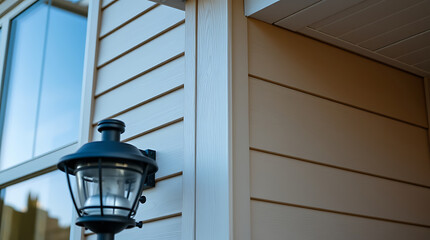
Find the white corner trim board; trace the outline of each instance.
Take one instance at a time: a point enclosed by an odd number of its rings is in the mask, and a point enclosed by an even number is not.
[[[229,53],[231,49],[231,8],[232,0],[220,0],[216,1],[202,0],[197,3],[197,52],[196,119],[196,239],[214,240],[223,239],[232,239],[232,199],[231,194],[232,176],[231,125],[232,127],[231,112],[231,57]]]

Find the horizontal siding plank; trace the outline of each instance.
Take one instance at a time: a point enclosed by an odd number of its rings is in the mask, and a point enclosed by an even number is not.
[[[144,204],[140,204],[137,213],[135,217],[136,221],[144,221],[174,214],[182,212],[182,176],[172,178],[158,182],[157,182],[155,187],[144,191],[143,194],[146,198],[146,202]]]
[[[92,235],[87,236],[86,235],[85,240],[97,240],[97,235],[94,234]]]
[[[127,229],[115,235],[115,240],[129,240],[133,239],[140,240],[181,240],[181,217],[173,217],[175,218],[170,218],[144,224],[142,229],[138,228]],[[91,235],[86,238],[86,240],[97,240],[97,235]]]
[[[309,160],[409,182],[430,186],[430,169],[427,130],[403,123],[310,95],[256,79],[250,77],[250,146],[256,148]]]
[[[141,149],[152,149],[156,151],[156,159],[159,169],[156,174],[156,178],[162,178],[175,173],[181,172],[183,170],[184,154],[184,130],[183,121],[176,123],[147,134],[127,142]]]
[[[184,12],[176,9],[160,5],[151,10],[108,36],[104,38],[100,41],[99,49],[98,66],[104,64],[115,57],[129,50],[159,34],[167,29],[184,20]]]
[[[102,37],[113,30],[117,28],[126,22],[135,17],[139,14],[152,7],[156,5],[156,3],[150,1],[144,0],[119,0],[114,3],[110,6],[102,11],[102,19],[100,29],[100,36]]]
[[[185,72],[184,74],[185,66],[184,57],[181,57],[147,73],[96,98],[95,103],[95,107],[93,121],[96,123],[105,118],[110,117],[143,102],[147,101],[159,95],[179,87],[184,84]]]
[[[103,0],[102,3],[102,8],[105,8],[109,5],[118,0]]]
[[[429,239],[430,233],[430,229],[426,228],[401,224],[349,216],[294,207],[255,201],[251,201],[251,213],[252,217],[251,222],[252,239],[258,240],[263,239],[277,240],[294,239],[307,239],[354,240],[379,240],[383,239],[398,240],[412,239],[417,240],[424,240]]]
[[[259,152],[251,151],[251,196],[256,198],[335,211],[405,222],[430,226],[430,189],[397,182],[338,169],[274,155]]]
[[[181,240],[181,223],[182,217],[175,217],[173,218],[165,219],[160,221],[152,222],[143,225],[142,229],[136,228],[126,230],[121,232],[115,236],[115,240],[129,240],[133,239],[140,240]]]
[[[98,70],[98,80],[96,90],[96,95],[97,95],[117,85],[149,70],[173,57],[178,55],[184,52],[185,40],[184,24],[179,26],[129,53],[110,63],[104,66]]]
[[[114,118],[121,120],[126,123],[126,127],[125,132],[121,135],[121,139],[125,140],[142,133],[146,132],[183,117],[184,90],[180,89],[167,95],[120,115]],[[93,129],[93,142],[101,139],[100,135],[97,131],[96,125]]]
[[[325,44],[279,28],[257,21],[248,19],[249,49],[249,73],[253,75],[329,98],[355,106],[405,121],[422,126],[427,127],[424,92],[422,79],[401,71]]]

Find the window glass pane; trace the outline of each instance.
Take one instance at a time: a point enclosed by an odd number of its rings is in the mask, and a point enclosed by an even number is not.
[[[16,240],[20,239],[25,240],[64,240],[69,239],[70,228],[72,219],[72,210],[74,209],[70,198],[64,173],[56,171],[10,186],[4,190],[3,203],[0,207],[1,218],[0,223],[0,239],[5,240]]]
[[[86,28],[86,18],[82,16],[46,4],[40,1],[12,20],[5,84],[5,92],[3,102],[4,119],[1,134],[0,169],[5,169],[66,145],[77,141],[80,107],[81,90]]]
[[[8,55],[8,63],[6,85],[7,92],[3,95],[7,95],[6,106],[1,106],[6,108],[2,134],[1,151],[1,169],[3,169],[32,158],[33,152],[34,132],[37,116],[38,95],[41,72],[43,53],[43,47],[48,10],[48,6],[43,4],[37,4],[24,12],[12,21],[10,39],[10,45]]]
[[[86,18],[82,16],[55,7],[51,7],[50,11],[45,61],[42,83],[40,110],[36,135],[36,144],[35,155],[39,155],[73,142],[77,140],[78,134],[83,67],[84,53],[86,30]]]

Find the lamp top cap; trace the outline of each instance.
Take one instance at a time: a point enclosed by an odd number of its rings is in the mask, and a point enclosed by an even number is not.
[[[125,131],[125,123],[120,120],[114,119],[107,119],[100,121],[98,124],[98,131],[101,132],[105,130],[116,130],[122,133]]]

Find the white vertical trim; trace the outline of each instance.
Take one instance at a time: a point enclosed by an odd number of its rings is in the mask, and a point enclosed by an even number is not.
[[[90,2],[89,6],[88,15],[87,29],[85,53],[83,76],[83,82],[81,104],[81,113],[80,126],[79,145],[86,143],[91,139],[92,128],[92,113],[94,102],[94,95],[97,72],[96,65],[97,61],[100,25],[101,11],[101,0],[95,0]]]
[[[196,195],[195,188],[195,181],[196,175],[195,171],[196,136],[196,66],[197,62],[196,55],[196,38],[197,16],[196,14],[197,0],[187,0],[185,8],[185,39],[185,59],[186,63],[184,88],[185,92],[184,121],[184,154],[183,177],[183,196],[182,219],[182,235],[181,239],[194,240],[195,238],[195,199]]]
[[[1,23],[1,27],[0,48],[0,106],[2,105],[1,100],[2,102],[2,95],[4,92],[4,88],[3,90],[4,84],[4,75],[6,68],[6,59],[8,42],[10,23],[10,19],[4,18],[6,19],[2,19]],[[2,124],[3,119],[0,119],[1,126]],[[2,117],[1,115],[0,113],[0,117]]]
[[[231,116],[231,48],[231,6],[232,0],[199,0],[197,6],[197,85],[196,108],[196,240],[222,240],[232,239],[232,205],[231,190],[232,180],[231,127],[232,123]]]
[[[249,120],[248,61],[248,49],[247,18],[245,17],[243,1],[233,1],[233,27],[232,36],[233,40],[232,45],[232,66],[233,80],[232,91],[233,109],[232,113],[233,121],[233,211],[233,231],[235,240],[247,240],[251,239],[251,221],[250,210],[251,206],[250,195],[250,164],[249,141]]]
[[[92,131],[91,125],[92,121],[92,114],[94,102],[94,96],[96,77],[96,65],[98,52],[97,49],[98,49],[101,11],[101,0],[90,1],[89,5],[87,21],[87,27],[85,51],[83,75],[83,80],[81,100],[81,105],[80,122],[78,144],[80,146],[86,143],[90,140]],[[77,226],[72,223],[70,234],[70,239],[75,240],[83,239],[83,228]],[[76,214],[72,216],[75,220]]]

